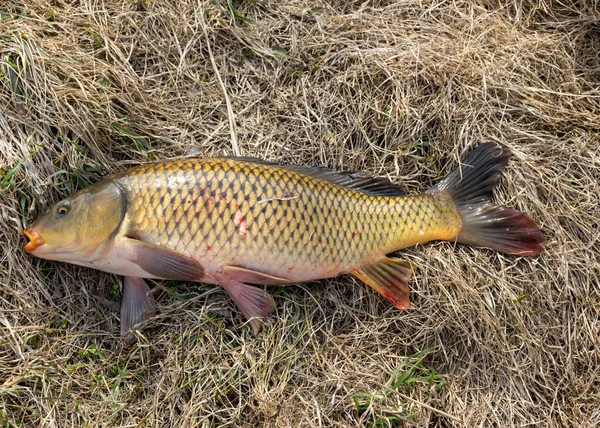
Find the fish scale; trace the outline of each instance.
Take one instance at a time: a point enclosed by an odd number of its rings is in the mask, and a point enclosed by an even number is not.
[[[395,250],[418,237],[418,232],[443,234],[440,212],[442,208],[433,196],[397,197],[374,196],[295,172],[249,162],[235,162],[227,158],[214,158],[206,160],[174,160],[137,167],[115,178],[126,194],[128,206],[127,215],[130,220],[128,234],[149,243],[168,248],[197,259],[204,266],[235,264],[277,275],[291,273],[288,269],[298,269],[303,281],[359,268],[391,248]]]

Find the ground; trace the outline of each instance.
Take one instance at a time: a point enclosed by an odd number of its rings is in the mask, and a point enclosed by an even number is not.
[[[600,239],[600,89],[600,12],[595,1],[309,1],[116,1],[82,2],[7,0],[0,7],[0,420],[3,427],[124,426],[525,426],[597,426],[600,422]],[[139,163],[191,154],[205,157],[236,153],[287,163],[328,166],[340,170],[360,170],[392,180],[411,194],[425,191],[479,143],[492,140],[506,144],[513,153],[495,199],[527,213],[542,227],[547,250],[537,258],[521,258],[448,243],[425,244],[400,253],[413,265],[412,308],[403,312],[349,276],[272,290],[278,308],[256,338],[226,296],[214,286],[171,282],[155,282],[159,311],[128,345],[119,339],[119,315],[101,301],[121,299],[116,277],[98,271],[36,259],[25,253],[21,229],[56,201],[107,174]]]

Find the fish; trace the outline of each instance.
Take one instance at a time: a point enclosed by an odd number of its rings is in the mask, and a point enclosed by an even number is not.
[[[457,168],[423,194],[407,195],[388,179],[371,177],[362,172],[337,171],[323,167],[288,165],[246,157],[186,158],[147,163],[111,175],[61,200],[23,231],[28,240],[24,250],[36,257],[89,267],[124,277],[121,304],[121,334],[125,335],[153,314],[157,306],[145,279],[193,281],[219,285],[245,316],[254,334],[260,334],[261,320],[276,310],[276,303],[263,286],[282,286],[346,274],[354,276],[387,299],[399,310],[409,309],[409,281],[413,271],[410,262],[389,255],[405,248],[433,241],[445,241],[490,249],[511,255],[534,258],[544,250],[544,238],[537,224],[524,213],[493,202],[492,193],[510,157],[510,151],[505,145],[487,141],[474,149]]]

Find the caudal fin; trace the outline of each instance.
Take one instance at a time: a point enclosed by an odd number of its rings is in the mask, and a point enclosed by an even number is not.
[[[492,203],[492,191],[499,179],[510,155],[508,148],[497,143],[483,143],[475,149],[460,166],[427,192],[431,194],[444,193],[451,197],[461,218],[461,230],[457,237],[459,243],[489,248],[505,253],[523,256],[535,256],[543,252],[544,240],[539,228],[534,221],[524,214],[508,207]]]

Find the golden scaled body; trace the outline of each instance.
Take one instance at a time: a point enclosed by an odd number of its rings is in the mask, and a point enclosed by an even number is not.
[[[365,193],[295,171],[247,161],[224,158],[215,158],[204,160],[176,160],[141,166],[114,178],[127,197],[126,232],[128,236],[190,256],[198,260],[207,275],[202,281],[215,282],[211,276],[221,271],[223,266],[239,266],[296,282],[332,276],[356,270],[392,251],[434,239],[452,239],[458,231],[460,222],[451,202],[432,195],[404,196],[378,196]]]
[[[123,334],[147,318],[155,306],[148,287],[143,278],[176,279],[220,284],[248,319],[254,333],[259,331],[259,320],[275,310],[275,302],[263,289],[248,284],[287,284],[349,273],[360,279],[401,309],[409,307],[408,282],[412,271],[409,263],[385,255],[409,246],[434,240],[445,240],[494,249],[509,254],[534,257],[543,250],[543,238],[536,224],[524,214],[492,202],[492,190],[509,158],[508,148],[494,143],[484,143],[472,152],[462,165],[424,194],[407,196],[387,180],[367,177],[359,173],[338,172],[318,167],[278,165],[256,159],[236,158],[191,159],[163,161],[136,167],[109,177],[61,201],[24,231],[30,241],[25,249],[35,256],[87,266],[125,276],[121,309],[121,330]]]

